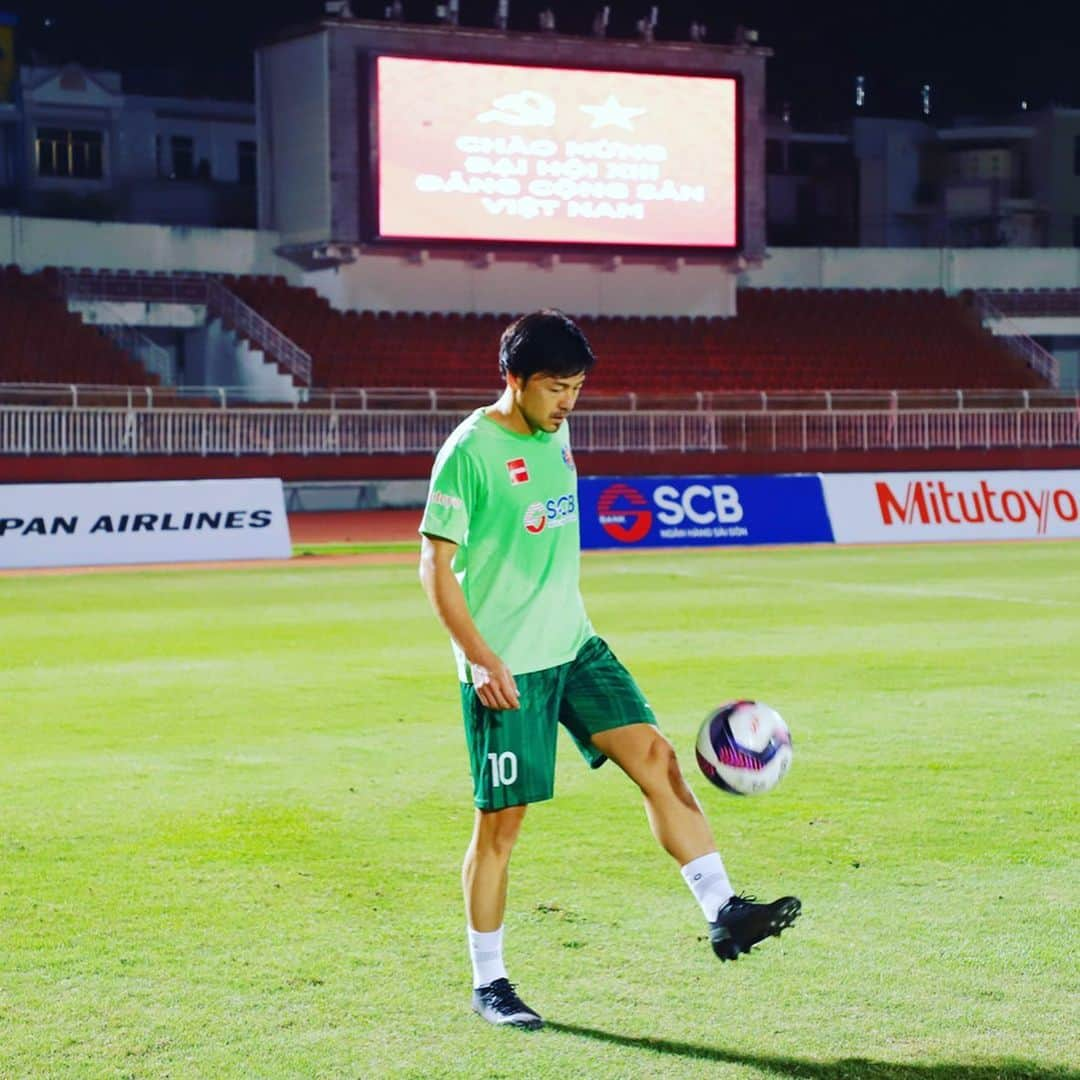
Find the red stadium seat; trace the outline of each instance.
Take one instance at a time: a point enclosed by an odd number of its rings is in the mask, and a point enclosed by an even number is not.
[[[972,387],[1035,388],[1042,381],[980,325],[971,297],[949,297],[934,291],[772,289],[742,289],[737,296],[738,314],[730,319],[701,316],[592,316],[580,321],[601,361],[590,380],[590,390],[617,393],[644,391],[712,392],[739,389],[900,389]],[[284,278],[241,275],[221,278],[222,284],[313,357],[314,381],[317,386],[456,388],[498,386],[494,357],[500,332],[510,317],[446,312],[339,311],[310,287],[291,287]],[[93,381],[152,383],[136,363],[67,310],[59,294],[59,270],[28,276],[15,267],[0,268],[0,323],[6,331],[0,350],[0,380],[25,379],[28,366],[34,381],[91,381],[87,366],[93,364]],[[1008,302],[1073,313],[1080,307],[1080,293],[1065,291],[1011,292]],[[164,295],[191,275],[125,274],[132,287],[153,287]],[[110,276],[114,283],[122,277],[84,267],[78,274]]]

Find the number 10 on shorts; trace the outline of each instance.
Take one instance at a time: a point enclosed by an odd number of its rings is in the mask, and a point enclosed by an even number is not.
[[[514,784],[518,777],[518,766],[516,754],[512,752],[504,752],[500,753],[488,753],[488,759],[492,780],[492,787],[508,786]]]

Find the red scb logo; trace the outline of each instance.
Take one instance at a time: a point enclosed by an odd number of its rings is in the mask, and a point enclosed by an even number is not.
[[[572,492],[561,496],[549,499],[545,502],[534,502],[527,507],[523,520],[525,530],[533,535],[543,531],[545,527],[559,528],[577,520],[577,498]]]
[[[615,483],[606,488],[599,496],[597,504],[599,522],[606,533],[614,539],[623,543],[634,543],[643,539],[651,529],[653,515],[647,499],[638,490],[622,483]]]
[[[524,526],[527,532],[535,534],[542,532],[546,524],[546,516],[544,505],[538,501],[529,506],[526,510],[524,518]]]

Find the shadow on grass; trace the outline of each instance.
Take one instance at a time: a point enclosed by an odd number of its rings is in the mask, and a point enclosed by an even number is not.
[[[645,1037],[631,1037],[601,1030],[547,1020],[544,1028],[613,1044],[705,1061],[753,1067],[782,1077],[803,1078],[807,1080],[1080,1080],[1080,1073],[1066,1068],[1046,1067],[1014,1059],[975,1065],[949,1063],[933,1064],[905,1064],[850,1058],[830,1062],[779,1056],[756,1055],[706,1046]]]

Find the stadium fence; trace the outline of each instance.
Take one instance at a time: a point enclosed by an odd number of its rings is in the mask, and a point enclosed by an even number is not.
[[[59,408],[93,407],[132,408],[232,408],[257,405],[267,409],[312,409],[356,411],[466,411],[489,403],[498,392],[497,388],[381,387],[297,388],[294,398],[267,402],[264,391],[249,386],[103,385],[64,383],[0,383],[0,408],[10,405],[52,406]],[[1080,408],[1080,390],[996,388],[954,389],[939,388],[894,390],[880,389],[647,391],[590,391],[577,412],[756,412],[906,410],[994,410]]]
[[[44,406],[0,406],[0,455],[321,455],[434,453],[463,416],[463,410],[406,410],[150,408],[60,408]],[[574,449],[584,452],[735,452],[1080,447],[1080,407],[959,410],[913,409],[694,412],[682,411],[580,411],[573,418]]]

